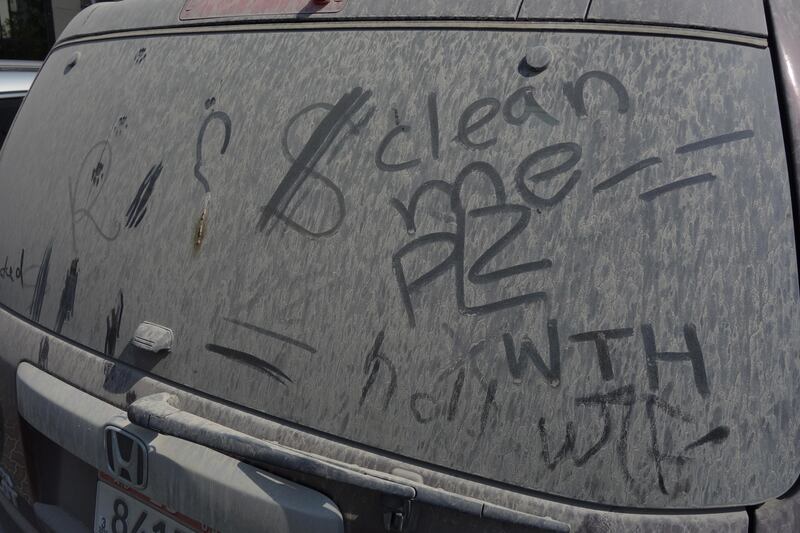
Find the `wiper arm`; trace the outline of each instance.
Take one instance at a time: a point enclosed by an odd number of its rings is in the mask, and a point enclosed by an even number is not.
[[[192,442],[249,461],[304,474],[376,492],[392,500],[405,502],[400,506],[396,506],[385,519],[387,531],[404,531],[410,517],[402,514],[410,514],[413,504],[420,503],[456,511],[475,517],[530,528],[537,531],[566,533],[570,531],[570,525],[551,519],[524,513],[423,485],[410,480],[401,482],[387,479],[379,472],[372,471],[295,450],[276,443],[256,438],[180,409],[177,397],[168,393],[159,393],[139,399],[128,407],[128,418],[133,423],[160,433]]]

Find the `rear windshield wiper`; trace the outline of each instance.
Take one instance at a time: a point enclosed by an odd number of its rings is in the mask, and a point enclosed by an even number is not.
[[[410,480],[399,481],[385,474],[295,450],[276,443],[256,438],[181,409],[177,397],[168,393],[159,393],[139,399],[128,407],[128,417],[132,423],[160,433],[192,442],[236,457],[246,462],[256,463],[310,476],[381,494],[389,504],[384,511],[384,525],[388,531],[404,531],[411,520],[415,504],[424,504],[465,514],[469,516],[546,532],[570,532],[570,525],[548,518],[528,514],[427,486]]]

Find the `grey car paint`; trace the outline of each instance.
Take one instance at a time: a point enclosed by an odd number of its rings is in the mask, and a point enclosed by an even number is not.
[[[99,471],[106,471],[108,462],[104,434],[108,425],[139,437],[149,451],[148,467],[153,474],[138,491],[156,502],[171,501],[171,505],[193,510],[192,518],[219,531],[241,532],[258,531],[267,523],[270,531],[286,533],[304,531],[324,533],[340,533],[344,531],[342,516],[332,501],[317,492],[276,477],[211,449],[155,433],[131,424],[124,412],[65,383],[30,364],[24,363],[18,368],[16,391],[20,415],[34,427],[53,438],[60,446]]]
[[[523,0],[518,18],[522,20],[528,19],[539,20],[557,19],[570,20],[579,20],[584,18],[587,12],[590,2],[589,0],[561,0],[556,2],[549,0]]]
[[[275,32],[254,34],[162,37],[67,46],[53,53],[19,119],[25,132],[49,117],[48,133],[63,140],[53,158],[41,159],[13,135],[0,163],[5,192],[0,226],[20,228],[1,237],[12,265],[24,248],[28,257],[48,257],[50,288],[7,282],[0,290],[3,303],[64,335],[157,375],[277,417],[401,455],[505,483],[586,501],[633,507],[696,508],[747,504],[780,494],[793,482],[798,332],[797,281],[787,174],[769,53],[757,48],[659,37],[472,31]],[[332,105],[348,102],[368,101],[350,120],[357,123],[375,105],[374,119],[348,131],[319,167],[301,209],[271,201]],[[137,324],[147,319],[176,330],[176,350],[158,359],[125,347]],[[532,167],[529,155],[559,143],[562,158],[582,148],[581,164],[533,185],[526,178],[557,163]],[[519,72],[520,57],[540,45],[549,48],[554,59],[544,74],[530,78]],[[548,113],[520,100],[482,129],[468,127],[513,95],[533,94]],[[465,168],[472,172],[457,201],[437,203],[441,185],[419,188],[433,178],[452,184]],[[450,242],[460,243],[457,260],[436,278],[420,278],[451,254]],[[426,190],[415,222],[404,221],[402,210],[418,190]],[[434,279],[404,301],[400,272],[411,280]],[[597,355],[595,330],[608,330],[611,363]],[[208,222],[200,250],[192,248],[197,221],[207,204]],[[622,181],[620,171],[645,159],[650,168]],[[431,144],[432,108],[437,109],[441,146]],[[496,256],[461,280],[450,273]],[[498,249],[505,231],[527,244]],[[489,166],[494,164],[503,180],[492,194]],[[333,71],[322,46],[342,52]],[[720,464],[737,464],[736,483]],[[408,252],[433,243],[429,256]],[[97,91],[112,79],[120,91]],[[585,82],[585,107],[574,88]],[[296,72],[275,80],[270,72]],[[564,198],[546,202],[561,189]]]
[[[337,13],[303,15],[302,20],[383,19],[406,19],[410,18],[431,19],[465,18],[480,19],[515,19],[521,5],[519,0],[500,0],[488,2],[481,0],[469,0],[454,2],[445,2],[434,0],[397,1],[393,0],[348,0],[345,8]],[[60,37],[61,41],[83,35],[116,30],[129,30],[152,27],[197,25],[197,20],[180,21],[180,15],[186,0],[127,0],[119,3],[91,6],[77,15]],[[226,22],[237,20],[247,21],[258,20],[291,20],[299,18],[293,15],[265,15],[253,17],[225,17]],[[219,22],[221,19],[210,19],[199,23]],[[297,5],[306,6],[309,2],[301,1]]]
[[[783,128],[788,140],[786,144],[791,178],[793,186],[792,190],[795,212],[800,204],[800,187],[797,180],[800,175],[800,80],[797,75],[800,71],[800,36],[796,30],[800,25],[800,0],[770,0],[765,4],[768,8],[768,19],[773,40],[771,44],[775,69],[780,82],[779,91],[783,106]],[[794,531],[800,521],[800,478],[790,491],[778,498],[771,500],[753,511],[752,530],[765,533]]]
[[[394,0],[371,0],[367,2],[362,0],[348,0],[345,9],[338,16],[357,18],[384,18],[407,17],[438,18],[468,17],[491,18],[503,18],[510,19],[515,17],[520,4],[518,0],[497,0],[490,2],[482,0],[463,0],[456,2],[444,2],[437,0],[416,0],[409,2],[398,2]]]
[[[644,22],[679,25],[687,25],[742,32],[766,36],[767,30],[764,9],[764,2],[760,0],[702,0],[593,0],[588,13],[588,19],[634,22]]]
[[[587,18],[636,23],[646,22],[670,25],[684,25],[765,35],[766,26],[763,6],[761,0],[745,0],[733,2],[726,0],[661,0],[654,2],[639,0],[560,0],[507,0],[487,2],[483,0],[463,0],[454,2],[434,0],[407,0],[400,2],[392,0],[348,0],[346,7],[335,13],[305,14],[299,18],[303,21],[322,20],[392,20],[413,19],[446,20],[450,19],[505,20],[579,21]],[[187,0],[127,0],[103,5],[95,4],[80,12],[60,36],[61,41],[81,36],[113,31],[173,27],[236,21],[249,22],[261,20],[297,20],[297,15],[270,15],[201,20],[179,20]],[[298,5],[308,5],[298,0]]]

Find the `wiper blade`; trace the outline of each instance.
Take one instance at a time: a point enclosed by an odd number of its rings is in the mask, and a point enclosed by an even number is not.
[[[388,475],[292,449],[279,444],[254,437],[180,409],[177,397],[168,393],[159,393],[139,399],[128,407],[128,417],[131,422],[159,433],[183,439],[252,462],[313,476],[359,488],[374,491],[390,499],[403,501],[406,505],[396,506],[410,513],[414,502],[459,512],[481,519],[486,519],[530,528],[538,531],[566,533],[570,531],[570,525],[548,518],[528,514],[427,486],[410,480],[397,481],[388,479]],[[386,523],[387,531],[403,531],[403,524],[409,523],[408,516],[397,516],[398,511],[393,511]]]

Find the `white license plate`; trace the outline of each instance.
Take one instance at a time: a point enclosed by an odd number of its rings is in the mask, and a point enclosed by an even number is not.
[[[189,533],[193,530],[186,527],[165,514],[142,502],[134,497],[111,486],[99,480],[97,487],[94,533]]]

